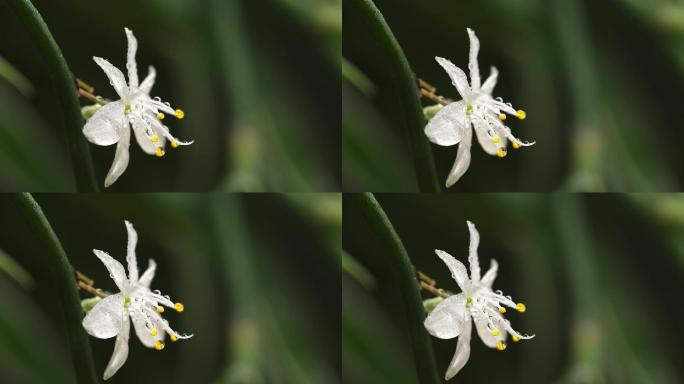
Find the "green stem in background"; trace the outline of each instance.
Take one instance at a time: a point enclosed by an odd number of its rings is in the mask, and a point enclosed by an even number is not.
[[[37,239],[41,244],[44,251],[41,255],[44,259],[44,264],[54,278],[54,288],[58,293],[61,300],[61,305],[63,309],[68,343],[78,383],[94,383],[98,382],[95,368],[87,335],[81,325],[83,314],[78,291],[70,263],[60,242],[38,204],[29,193],[12,194],[13,200]]]
[[[377,56],[386,70],[393,75],[400,103],[400,108],[397,112],[403,114],[410,144],[419,188],[421,192],[439,191],[440,189],[429,142],[423,132],[426,123],[413,74],[408,62],[401,48],[381,13],[371,0],[347,0],[343,4],[350,9],[358,19],[355,21],[368,25],[371,33],[367,38],[375,41],[380,47]]]
[[[361,211],[375,234],[379,243],[380,248],[384,249],[388,268],[394,281],[387,283],[399,288],[402,299],[403,297],[410,338],[419,382],[423,384],[440,382],[436,367],[430,338],[423,325],[425,315],[421,296],[418,288],[418,284],[413,266],[402,243],[385,213],[377,201],[371,193],[351,194],[350,198]]]
[[[6,2],[15,12],[19,19],[26,27],[25,31],[35,43],[36,48],[50,74],[63,115],[65,131],[78,191],[97,191],[98,189],[91,161],[88,145],[81,132],[84,123],[76,91],[70,71],[60,49],[51,34],[47,26],[39,13],[29,0],[10,0]]]

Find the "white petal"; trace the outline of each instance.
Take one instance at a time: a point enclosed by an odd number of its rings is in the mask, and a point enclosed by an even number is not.
[[[149,259],[148,263],[148,267],[138,281],[138,283],[144,286],[149,288],[150,285],[154,277],[156,269],[156,263],[153,259]]]
[[[123,294],[119,294],[111,295],[99,301],[86,315],[82,322],[84,329],[92,336],[102,339],[110,338],[116,336],[120,332],[122,325],[122,316],[124,312],[124,299]]]
[[[481,92],[485,93],[491,96],[494,88],[496,85],[498,77],[498,71],[496,67],[492,66],[490,69],[490,74],[489,76],[484,83],[481,88]]]
[[[125,124],[124,106],[122,101],[115,101],[107,104],[100,108],[86,123],[83,129],[83,132],[88,141],[101,146],[106,146],[114,144],[118,142],[120,138],[120,127]]]
[[[133,34],[132,31],[125,27],[125,31],[127,38],[128,43],[127,52],[127,66],[129,85],[132,88],[138,87],[139,81],[138,77],[136,60],[135,58],[138,45],[137,40]]]
[[[136,255],[135,250],[137,243],[138,238],[137,233],[131,223],[125,220],[128,238],[127,247],[127,254],[126,258],[128,266],[128,277],[131,283],[137,282],[138,278],[138,268]]]
[[[464,137],[459,146],[456,159],[450,171],[446,181],[446,188],[450,187],[457,182],[460,178],[467,170],[470,164],[471,158],[472,130],[468,125],[464,131]]]
[[[154,84],[156,76],[156,71],[154,67],[153,66],[149,66],[148,70],[148,74],[141,84],[139,88],[139,89],[143,91],[147,94],[149,94]]]
[[[490,155],[496,155],[500,147],[505,147],[507,142],[506,136],[495,131],[491,134],[489,133],[490,125],[481,119],[479,118],[475,118],[473,124],[476,134],[478,141],[485,152]],[[495,143],[492,139],[492,136],[499,136],[499,142]]]
[[[447,266],[450,271],[452,276],[462,291],[465,291],[466,286],[470,285],[466,268],[462,263],[446,252],[441,250],[436,249],[435,252],[440,258]]]
[[[108,187],[114,183],[126,169],[129,161],[130,129],[128,124],[120,129],[120,140],[117,145],[114,159],[109,171],[105,179],[104,187]]]
[[[487,325],[488,324],[487,320],[480,316],[474,318],[475,323],[478,335],[482,341],[487,347],[492,348],[496,348],[499,341],[505,341],[507,336],[507,332],[503,325],[499,320],[502,316],[497,313],[496,320],[493,321],[499,332],[498,336],[493,336],[490,330]]]
[[[164,148],[165,139],[166,140],[164,136],[154,132],[157,136],[157,142],[152,142],[150,138],[146,133],[147,129],[147,125],[138,118],[132,120],[132,125],[136,140],[139,145],[144,152],[150,155],[155,155],[157,146]]]
[[[468,68],[469,66],[471,85],[472,89],[476,89],[480,88],[481,82],[478,63],[477,57],[479,52],[480,44],[478,39],[473,30],[467,27],[467,32],[470,40],[469,61]]]
[[[463,99],[466,99],[466,95],[470,92],[470,86],[468,85],[467,76],[463,71],[448,60],[440,57],[435,57],[436,61],[443,67],[451,79],[453,84]]]
[[[153,319],[153,325],[157,330],[156,336],[152,336],[149,331],[145,325],[145,318],[139,314],[137,315],[132,315],[132,318],[136,334],[141,343],[149,348],[155,347],[156,341],[163,341],[165,337],[165,332],[163,328],[159,325],[158,319]]]
[[[459,372],[468,361],[470,353],[470,344],[472,329],[472,321],[465,321],[464,328],[462,333],[459,337],[455,353],[447,369],[445,376],[445,380],[449,380]]]
[[[105,252],[100,250],[94,249],[93,251],[96,256],[101,260],[108,270],[110,274],[110,276],[114,281],[119,290],[123,292],[125,289],[128,283],[123,265]]]
[[[98,57],[93,57],[94,61],[101,67],[109,79],[111,84],[121,99],[126,99],[128,92],[128,87],[124,75],[121,71],[106,60],[102,58]]]
[[[122,327],[116,340],[113,353],[107,366],[104,373],[103,379],[107,380],[113,376],[121,367],[126,361],[128,356],[129,346],[128,346],[130,330],[130,323],[128,314],[124,314],[122,321]]]
[[[462,332],[465,321],[469,321],[467,312],[465,306],[465,294],[462,293],[457,295],[453,295],[440,302],[424,321],[424,325],[430,334],[441,339],[450,339],[458,336]]]
[[[496,260],[492,258],[490,267],[481,280],[481,284],[482,284],[490,288],[491,288],[492,285],[497,275],[498,268],[498,264]]]
[[[425,133],[431,142],[443,146],[450,146],[459,143],[463,137],[465,128],[469,128],[466,124],[465,105],[464,101],[458,101],[450,104],[441,109],[428,123],[425,128]]]
[[[469,254],[468,259],[470,267],[470,277],[472,282],[475,283],[479,282],[481,273],[480,269],[478,256],[477,252],[479,244],[480,239],[479,234],[475,226],[471,221],[467,221],[467,223],[470,235]]]

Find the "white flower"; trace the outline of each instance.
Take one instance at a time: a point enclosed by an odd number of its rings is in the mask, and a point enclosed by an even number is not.
[[[104,373],[104,380],[110,379],[126,361],[128,354],[128,344],[130,327],[129,316],[133,323],[135,331],[142,344],[149,348],[163,349],[165,334],[169,334],[172,341],[193,337],[190,335],[182,335],[171,329],[167,321],[159,315],[164,312],[164,306],[174,309],[181,313],[184,309],[183,304],[172,302],[168,296],[162,295],[158,290],[150,291],[150,284],[155,274],[156,264],[151,258],[147,269],[139,278],[135,249],[137,242],[137,234],[131,223],[125,221],[128,234],[127,256],[128,272],[127,278],[123,265],[101,250],[93,250],[96,256],[104,263],[120,292],[108,296],[100,301],[88,313],[81,324],[90,335],[102,339],[117,337],[113,353]]]
[[[510,296],[504,296],[501,291],[492,291],[492,284],[497,275],[498,263],[492,259],[491,266],[484,276],[480,277],[480,270],[477,250],[479,243],[479,235],[474,225],[467,221],[470,233],[469,259],[470,269],[470,280],[463,264],[444,251],[435,250],[436,254],[444,261],[462,292],[456,295],[452,295],[440,302],[425,320],[424,325],[430,334],[441,339],[450,339],[459,337],[455,353],[449,365],[445,377],[446,381],[452,378],[466,363],[469,358],[472,324],[471,320],[475,322],[478,335],[486,346],[504,351],[507,334],[511,334],[513,342],[534,337],[521,334],[512,328],[509,321],[503,317],[507,307],[515,309],[522,313],[526,310],[525,305],[521,303],[515,303]]]
[[[93,57],[94,61],[101,67],[109,79],[120,99],[105,105],[96,112],[86,123],[83,129],[84,134],[89,141],[97,145],[106,146],[118,143],[113,162],[104,183],[105,187],[112,185],[126,169],[129,161],[130,125],[138,143],[146,154],[154,154],[159,157],[164,155],[165,140],[169,140],[173,149],[180,145],[189,145],[194,142],[182,142],[170,134],[168,127],[160,122],[165,116],[164,112],[175,116],[181,120],[184,116],[184,112],[179,109],[172,109],[169,103],[161,102],[159,97],[151,98],[149,94],[154,83],[156,75],[154,67],[150,66],[148,76],[139,84],[135,57],[137,49],[137,41],[132,32],[126,28],[125,30],[128,41],[127,63],[128,79],[128,85],[122,72],[106,60],[99,57]]]
[[[510,103],[504,103],[501,98],[493,98],[492,92],[496,84],[498,73],[497,69],[492,66],[490,75],[481,86],[477,57],[479,49],[479,41],[473,31],[468,27],[467,31],[470,39],[469,67],[471,84],[469,84],[465,73],[448,60],[440,57],[436,57],[437,62],[445,69],[463,100],[451,103],[443,108],[430,120],[425,129],[426,134],[430,141],[441,146],[450,146],[460,143],[455,162],[447,178],[446,186],[450,187],[466,172],[470,164],[471,156],[470,152],[472,137],[471,124],[475,131],[479,142],[486,153],[502,157],[506,155],[507,141],[511,142],[514,149],[524,146],[529,146],[535,144],[522,141],[512,135],[510,128],[503,123],[506,118],[506,114],[514,115],[521,119],[526,118],[526,113],[522,110],[514,110]]]

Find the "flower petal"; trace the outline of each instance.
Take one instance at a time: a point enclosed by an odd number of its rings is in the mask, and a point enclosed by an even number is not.
[[[164,147],[165,142],[166,138],[161,134],[154,132],[157,136],[157,142],[152,142],[150,137],[147,134],[147,125],[138,118],[132,119],[132,125],[136,140],[139,145],[144,152],[150,155],[156,154],[156,147]]]
[[[142,344],[149,348],[154,348],[156,341],[163,341],[166,333],[159,323],[159,319],[153,318],[152,324],[157,330],[156,336],[152,336],[149,331],[145,325],[146,321],[144,317],[139,314],[131,315],[134,326],[135,331],[138,338]]]
[[[462,263],[446,252],[441,250],[436,249],[435,252],[440,258],[446,264],[452,275],[452,276],[462,291],[465,291],[466,286],[470,284],[466,268]]]
[[[481,88],[481,92],[485,93],[491,96],[494,88],[496,85],[498,77],[498,71],[496,67],[492,66],[490,69],[490,74],[489,76],[484,83]]]
[[[138,87],[139,83],[136,60],[135,58],[138,45],[137,40],[133,34],[132,31],[125,27],[125,31],[127,38],[128,45],[127,50],[127,63],[126,65],[128,73],[129,86],[132,88]]]
[[[478,62],[477,58],[480,46],[479,40],[472,29],[467,28],[467,32],[470,40],[469,61],[468,67],[470,72],[471,88],[474,89],[479,89],[481,84]]]
[[[491,288],[492,285],[497,275],[498,268],[498,264],[496,260],[492,258],[491,262],[490,267],[481,280],[481,284]]]
[[[148,263],[148,267],[138,281],[139,284],[149,288],[150,285],[154,277],[156,269],[156,263],[153,259],[149,259]]]
[[[120,138],[120,127],[125,124],[124,106],[122,101],[115,101],[107,104],[100,108],[86,123],[83,129],[83,132],[88,141],[101,146],[106,146],[114,144],[118,142]]]
[[[125,313],[122,320],[122,327],[116,340],[114,350],[109,362],[104,373],[103,379],[107,380],[113,376],[121,367],[126,361],[128,356],[129,346],[128,346],[130,330],[130,323],[128,314]]]
[[[473,283],[479,282],[481,273],[479,264],[479,260],[477,252],[479,244],[480,239],[479,234],[475,226],[472,222],[468,221],[467,223],[470,235],[469,254],[468,258],[470,269],[470,278]]]
[[[114,281],[119,290],[123,292],[125,289],[128,283],[123,265],[105,252],[100,250],[94,249],[93,251],[96,256],[101,260],[108,270],[110,274],[110,276]]]
[[[149,95],[150,92],[154,84],[156,76],[156,71],[154,67],[149,65],[148,70],[148,74],[143,81],[140,86],[139,89]]]
[[[483,316],[478,316],[473,318],[476,326],[477,332],[480,338],[485,345],[490,348],[496,348],[499,341],[505,341],[507,336],[507,332],[504,326],[500,320],[503,317],[497,313],[496,320],[493,321],[499,332],[497,336],[493,336],[490,330],[487,326],[488,322]]]
[[[456,159],[450,171],[446,181],[446,188],[450,187],[458,181],[467,170],[470,164],[471,158],[472,131],[468,125],[464,131],[464,137],[459,146]]]
[[[109,171],[105,179],[104,187],[108,187],[114,183],[127,168],[129,161],[130,131],[128,124],[125,124],[120,130],[120,140],[117,145],[114,159]]]
[[[105,339],[113,337],[119,334],[122,324],[122,315],[124,312],[124,299],[122,293],[108,296],[98,302],[86,315],[82,322],[83,327],[90,335],[101,339]]]
[[[445,380],[449,380],[459,372],[468,361],[470,353],[470,344],[472,329],[472,322],[469,320],[464,323],[463,333],[459,337],[455,353],[447,369],[445,376]]]
[[[449,146],[454,145],[460,142],[464,135],[464,131],[467,127],[467,123],[465,111],[465,102],[460,101],[451,103],[443,108],[429,121],[424,130],[426,135],[430,141],[438,145],[445,146]]]
[[[110,83],[113,87],[121,99],[125,99],[128,94],[128,87],[123,73],[117,68],[108,61],[102,58],[98,57],[93,57],[94,61],[101,67],[109,79]]]
[[[500,142],[496,143],[492,140],[492,136],[489,132],[490,126],[486,122],[479,118],[475,118],[473,122],[474,127],[478,141],[485,152],[490,155],[497,155],[499,147],[505,147],[506,137],[498,134],[494,131],[494,136],[498,136]]]
[[[470,92],[470,87],[468,83],[466,74],[462,70],[456,66],[450,61],[446,59],[439,57],[435,57],[436,61],[442,66],[447,73],[451,79],[453,84],[463,99],[466,99],[466,95]]]
[[[126,258],[128,266],[128,278],[131,283],[137,282],[139,274],[138,269],[137,260],[135,250],[137,243],[138,238],[137,233],[131,223],[125,220],[128,238],[127,247],[127,254]]]
[[[462,332],[465,322],[469,321],[467,312],[465,306],[465,302],[466,298],[464,293],[450,296],[439,303],[424,321],[424,325],[430,334],[441,339],[450,339],[456,337]]]

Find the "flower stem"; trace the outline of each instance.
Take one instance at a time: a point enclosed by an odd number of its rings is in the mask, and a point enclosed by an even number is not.
[[[6,2],[13,10],[25,27],[25,31],[35,43],[37,49],[49,72],[61,107],[65,132],[78,191],[97,191],[98,189],[91,161],[88,145],[81,131],[83,124],[83,119],[72,77],[66,62],[58,46],[38,11],[29,0],[10,0]]]
[[[420,383],[440,383],[437,372],[430,338],[423,326],[424,316],[424,310],[414,269],[405,249],[391,223],[377,201],[371,193],[350,194],[349,198],[362,213],[376,237],[381,249],[385,249],[390,279],[394,280],[386,283],[399,288],[404,304],[415,364]]]
[[[410,143],[418,184],[419,190],[423,192],[435,192],[440,190],[431,150],[429,142],[423,132],[426,123],[414,77],[408,62],[401,48],[381,13],[371,0],[350,0],[343,2],[343,14],[356,21],[361,28],[368,29],[370,34],[367,39],[377,46],[376,57],[385,71],[392,74],[392,79],[400,104],[400,108],[397,112],[402,114]]]
[[[65,320],[67,339],[78,383],[98,383],[88,338],[81,324],[83,316],[77,288],[71,266],[58,238],[52,229],[50,224],[37,203],[29,193],[11,195],[16,204],[26,221],[45,251],[40,253],[44,259],[44,264],[54,278],[54,288],[59,294]]]

